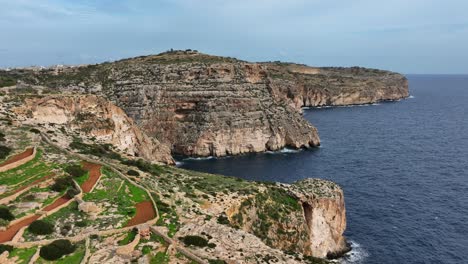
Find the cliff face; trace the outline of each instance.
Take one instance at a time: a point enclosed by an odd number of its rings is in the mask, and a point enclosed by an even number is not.
[[[25,102],[22,106],[15,109],[15,112],[26,119],[25,123],[40,124],[48,124],[65,125],[72,130],[94,138],[98,141],[113,145],[122,152],[132,156],[141,157],[151,161],[155,161],[170,164],[174,163],[169,148],[155,140],[150,138],[146,135],[134,124],[132,119],[127,116],[123,110],[102,98],[92,95],[85,96],[58,96],[34,97],[25,100]]]
[[[349,249],[343,234],[346,228],[346,219],[343,192],[337,185],[331,182],[317,179],[307,179],[292,185],[281,185],[276,188],[270,188],[254,196],[248,198],[239,203],[235,204],[227,211],[227,215],[232,223],[236,226],[263,239],[267,245],[286,251],[299,252],[303,254],[321,258],[340,256]]]
[[[398,100],[409,96],[408,83],[407,79],[402,75],[393,72],[355,67],[351,68],[317,68],[294,64],[266,63],[271,82],[271,86],[275,96],[290,102],[291,106],[297,109],[303,107],[326,106],[338,106],[364,104],[368,104],[388,100]]]
[[[133,58],[110,63],[86,66],[0,72],[0,76],[16,79],[20,86],[37,85],[62,92],[91,93],[104,96],[120,107],[150,136],[170,146],[173,153],[194,156],[221,156],[269,150],[277,150],[286,146],[294,148],[313,147],[320,144],[317,130],[300,115],[302,106],[343,105],[370,103],[382,100],[394,100],[408,96],[407,78],[395,73],[359,68],[316,68],[293,64],[275,63],[250,63],[230,58],[212,56],[194,52],[177,51],[158,55]]]

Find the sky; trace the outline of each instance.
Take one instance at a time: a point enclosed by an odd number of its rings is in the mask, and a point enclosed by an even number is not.
[[[28,0],[0,0],[0,67],[13,67],[39,65],[45,66],[57,64],[85,64],[116,60],[122,58],[159,53],[171,49],[195,49],[205,53],[234,57],[250,61],[273,61],[277,60],[302,63],[314,66],[359,66],[391,70],[407,74],[414,73],[468,74],[468,0],[237,0]]]

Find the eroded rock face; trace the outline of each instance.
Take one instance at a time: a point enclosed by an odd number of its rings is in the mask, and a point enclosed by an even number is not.
[[[234,59],[207,55],[196,52],[175,51],[152,56],[146,56],[95,65],[4,72],[0,71],[0,75],[10,74],[17,78],[19,86],[37,85],[60,90],[60,92],[91,93],[104,96],[120,107],[149,135],[170,146],[173,153],[194,156],[220,156],[279,149],[286,146],[294,148],[318,146],[320,143],[317,130],[299,114],[303,106],[343,105],[371,103],[382,100],[395,100],[409,96],[406,78],[399,74],[383,71],[360,68],[317,68],[294,64],[278,63],[250,63]]]
[[[271,85],[274,95],[290,102],[291,106],[299,110],[302,107],[355,105],[360,104],[368,104],[388,100],[398,100],[409,96],[408,83],[407,79],[403,75],[387,71],[355,67],[351,68],[317,68],[294,64],[266,63],[271,83]]]
[[[275,188],[269,188],[263,192],[250,197],[238,203],[234,203],[227,212],[227,216],[232,223],[243,230],[253,234],[260,238],[269,246],[287,251],[298,252],[303,254],[321,258],[339,256],[348,251],[348,245],[343,234],[346,228],[346,219],[343,192],[335,183],[317,179],[307,179],[292,185],[282,184]]]
[[[289,189],[297,198],[302,204],[305,221],[307,225],[310,244],[310,249],[313,255],[317,257],[332,257],[341,255],[350,249],[343,234],[346,228],[346,216],[343,191],[339,186],[332,182],[318,179],[306,179],[292,185]]]
[[[171,164],[174,162],[172,158],[168,147],[160,143],[155,139],[150,138],[146,135],[134,124],[132,119],[127,116],[123,110],[106,100],[95,95],[75,96],[60,96],[56,96],[34,97],[26,100],[24,104],[20,107],[15,109],[16,113],[28,119],[28,123],[39,124],[61,124],[70,127],[71,129],[95,138],[101,142],[105,142],[114,146],[124,153],[133,156],[141,157],[151,161],[156,161]]]

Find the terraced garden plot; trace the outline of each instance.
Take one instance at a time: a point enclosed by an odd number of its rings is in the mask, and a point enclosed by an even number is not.
[[[33,248],[16,248],[11,251],[9,255],[9,259],[16,259],[17,263],[18,264],[28,264],[33,255],[36,253],[37,249],[36,247],[31,247]]]
[[[8,206],[12,212],[15,218],[19,218],[31,213],[34,213],[37,209],[46,207],[51,204],[59,197],[63,195],[66,191],[58,192],[51,191],[50,187],[33,187],[28,191],[22,194],[8,204]]]
[[[20,166],[14,169],[4,172],[0,173],[0,186],[6,187],[6,191],[0,194],[0,199],[11,195],[27,187],[38,183],[51,176],[52,174],[52,170],[58,166],[55,164],[49,164],[44,162],[42,158],[42,150],[38,148],[37,153],[35,158],[27,163]]]

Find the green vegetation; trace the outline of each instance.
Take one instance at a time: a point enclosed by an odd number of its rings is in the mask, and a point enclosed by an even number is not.
[[[5,87],[12,86],[16,85],[16,79],[12,78],[14,77],[6,76],[0,76],[0,87]]]
[[[142,171],[155,175],[160,175],[163,171],[162,167],[158,165],[154,164],[151,163],[142,159],[137,159],[139,160],[125,160],[121,161],[121,163],[129,166],[134,166],[141,170]]]
[[[0,244],[0,255],[4,252],[6,251],[10,252],[14,249],[13,246],[2,244]]]
[[[0,206],[0,219],[6,220],[9,221],[13,220],[15,218],[13,214],[11,213],[9,208],[4,206]]]
[[[71,187],[73,187],[73,179],[70,177],[60,177],[62,178],[57,178],[54,183],[54,184],[51,185],[50,189],[57,192],[61,192],[66,190]]]
[[[33,234],[40,235],[45,235],[53,233],[54,229],[54,225],[48,222],[41,220],[36,220],[29,225],[28,230],[30,232]]]
[[[122,160],[122,158],[119,154],[114,152],[112,149],[112,145],[108,144],[88,144],[84,143],[79,139],[75,138],[72,143],[69,144],[70,148],[77,150],[78,150],[79,153],[88,155],[92,155],[98,157],[104,157],[112,159],[121,160]]]
[[[12,190],[13,191],[20,187],[25,186],[35,181],[51,174],[53,168],[57,166],[54,164],[47,164],[42,161],[42,150],[38,148],[37,153],[34,159],[16,168],[0,173],[0,185],[5,185],[13,187]],[[4,192],[6,193],[0,194],[0,198],[7,197],[5,196],[11,195],[11,192]]]
[[[200,236],[194,236],[191,235],[183,237],[180,238],[185,245],[187,246],[206,247],[208,246],[208,240]]]
[[[166,203],[162,201],[161,201],[159,196],[155,194],[152,194],[154,200],[155,200],[158,210],[160,217],[157,222],[156,225],[161,226],[165,226],[169,229],[167,234],[169,237],[173,237],[180,227],[179,219],[174,207],[172,207]]]
[[[135,170],[129,169],[131,170],[128,170],[127,174],[131,176],[136,176],[136,177],[140,176],[139,172]]]
[[[128,232],[127,236],[123,239],[118,242],[119,245],[121,246],[126,245],[133,241],[135,239],[137,232],[135,229],[133,229],[129,232]]]
[[[12,149],[6,146],[0,145],[0,160],[2,160],[6,158],[11,153]]]
[[[71,176],[76,178],[82,176],[88,172],[81,167],[83,166],[77,165],[70,165],[65,168],[65,172],[66,172]]]
[[[51,244],[44,246],[40,249],[40,255],[43,259],[48,260],[56,260],[62,257],[62,256],[70,254],[74,252],[76,248],[69,240],[61,239],[60,240],[56,240],[51,243]]]
[[[18,257],[18,263],[22,264],[26,264],[30,262],[29,261],[36,252],[37,248],[33,247],[29,248],[16,248],[11,251],[9,257],[10,258]]]
[[[162,264],[169,263],[170,260],[168,255],[164,252],[157,252],[155,256],[152,257],[150,263],[153,264]]]

